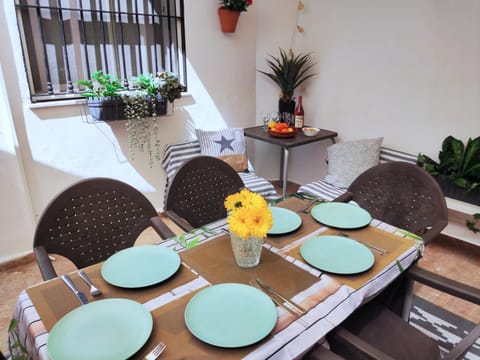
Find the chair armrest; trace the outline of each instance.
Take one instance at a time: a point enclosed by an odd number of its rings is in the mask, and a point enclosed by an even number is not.
[[[346,191],[346,192],[339,196],[333,200],[331,201],[336,202],[346,202],[350,201],[353,197],[353,193],[348,191]]]
[[[480,304],[480,289],[459,282],[434,273],[420,267],[416,264],[414,264],[406,271],[406,275],[411,279],[441,291],[460,298],[464,300],[469,301],[476,304]]]
[[[304,355],[301,359],[304,360],[345,360],[345,359],[332,351],[328,349],[321,344],[320,343],[316,343],[311,350]]]
[[[158,215],[150,219],[152,226],[157,233],[159,234],[162,239],[165,239],[170,238],[175,236],[175,234]]]
[[[168,211],[165,211],[165,215],[166,215],[176,224],[185,231],[188,232],[194,230],[194,227],[189,224],[186,220],[175,213],[175,212],[166,210]]]
[[[38,246],[34,248],[34,254],[42,276],[44,280],[49,280],[57,277],[58,276],[52,264],[48,254],[44,246]]]
[[[476,341],[480,336],[480,324],[477,324],[460,342],[456,344],[450,352],[443,357],[443,360],[452,360],[463,359],[463,356],[468,350]]]
[[[359,356],[361,353],[361,358],[376,360],[394,360],[394,359],[377,348],[371,345],[351,332],[344,328],[345,327],[340,326],[327,335],[327,339],[330,343],[335,342],[339,348],[347,345],[349,346],[345,348],[354,348],[356,352],[355,356]],[[344,357],[346,355],[340,354]]]
[[[423,234],[421,236],[425,244],[427,244],[439,235],[444,228],[448,225],[448,221],[444,220],[441,220],[436,223],[429,229]]]

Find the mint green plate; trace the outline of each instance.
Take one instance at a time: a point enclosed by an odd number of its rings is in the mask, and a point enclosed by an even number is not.
[[[319,204],[312,208],[311,213],[312,217],[317,221],[327,226],[336,228],[347,229],[352,229],[364,227],[368,225],[371,222],[372,218],[368,211],[358,206],[352,204],[339,202],[327,202]]]
[[[273,226],[268,232],[269,235],[277,235],[289,233],[298,229],[302,225],[302,220],[300,216],[296,213],[288,209],[277,207],[269,207],[272,212],[273,220]]]
[[[147,341],[152,331],[153,321],[151,314],[143,305],[132,300],[114,298],[110,299],[99,300],[77,308],[67,314],[57,322],[49,334],[47,342],[47,351],[51,360],[88,360],[92,359],[101,360],[110,360],[127,359],[138,351]]]
[[[115,286],[126,288],[139,288],[154,285],[167,279],[177,272],[180,266],[181,262],[180,256],[174,251],[164,247],[153,245],[143,245],[128,248],[120,251],[108,258],[102,266],[101,273],[105,281]]]
[[[347,275],[360,273],[369,269],[373,266],[375,261],[373,253],[364,245],[352,239],[340,236],[335,236],[325,235],[312,238],[305,241],[300,248],[300,253],[304,260],[311,265],[323,271],[338,274]]]
[[[277,320],[277,310],[271,299],[261,291],[248,285],[232,283],[226,283],[209,287],[202,290],[190,299],[186,307],[184,316],[186,325],[190,332],[199,339],[211,345],[228,348],[233,348],[245,346],[258,342],[269,334],[273,329]]]

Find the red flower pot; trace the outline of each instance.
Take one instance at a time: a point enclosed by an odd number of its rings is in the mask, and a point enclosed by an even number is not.
[[[240,12],[221,7],[217,9],[219,15],[221,28],[222,32],[227,33],[233,33],[235,32],[238,21],[240,14]]]

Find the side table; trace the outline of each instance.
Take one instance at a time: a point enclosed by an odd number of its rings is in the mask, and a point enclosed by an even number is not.
[[[304,135],[303,132],[297,132],[295,136],[290,138],[281,138],[273,137],[266,131],[265,131],[263,126],[256,126],[254,127],[244,128],[244,136],[252,138],[261,141],[280,146],[281,150],[280,178],[282,185],[282,198],[285,199],[288,179],[288,172],[289,150],[290,148],[304,145],[311,143],[329,139],[335,144],[335,138],[338,134],[336,132],[322,129],[317,135],[309,137]]]

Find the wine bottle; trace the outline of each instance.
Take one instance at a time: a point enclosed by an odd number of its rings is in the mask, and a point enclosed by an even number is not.
[[[304,110],[302,104],[302,96],[299,96],[298,99],[298,104],[295,111],[295,129],[298,131],[302,129],[304,125]]]

